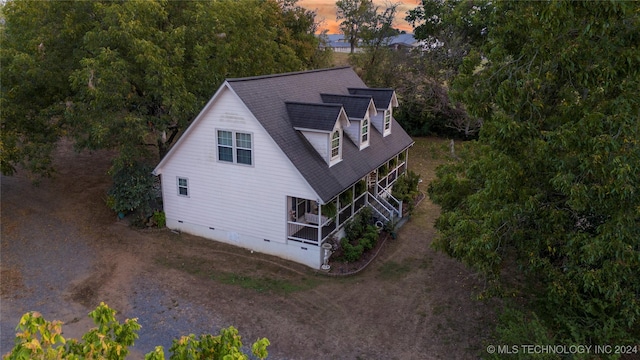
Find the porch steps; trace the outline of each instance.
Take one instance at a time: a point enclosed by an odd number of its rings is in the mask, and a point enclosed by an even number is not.
[[[377,196],[373,194],[369,193],[369,206],[371,206],[374,211],[375,215],[381,217],[384,222],[389,222],[387,221],[395,220],[399,217],[398,215],[398,211],[391,206],[385,199],[380,196]]]

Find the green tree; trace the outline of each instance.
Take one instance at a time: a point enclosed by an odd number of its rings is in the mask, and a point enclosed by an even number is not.
[[[523,295],[556,340],[563,344],[637,344],[640,340],[640,125],[639,117],[640,63],[640,7],[634,2],[593,3],[551,2],[496,2],[487,41],[483,48],[468,55],[453,85],[455,97],[463,102],[472,115],[485,119],[479,141],[462,160],[438,169],[438,177],[429,187],[429,195],[443,210],[436,224],[440,234],[435,246],[484,273],[501,290]],[[510,281],[519,272],[529,281],[521,284]]]
[[[0,33],[3,45],[0,50],[2,125],[0,137],[0,171],[11,175],[19,165],[37,175],[52,173],[51,153],[59,137],[70,136],[78,149],[112,149],[118,152],[110,173],[114,175],[137,164],[152,163],[163,156],[225,78],[302,70],[310,67],[326,65],[327,55],[318,51],[313,12],[305,11],[291,0],[199,1],[134,0],[122,2],[109,1],[79,2],[49,1],[9,1],[2,4],[3,23]]]
[[[2,20],[0,27],[0,105],[2,112],[0,119],[0,171],[7,176],[13,174],[19,165],[31,173],[45,176],[52,174],[51,153],[58,138],[64,134],[64,120],[63,115],[71,90],[68,76],[84,53],[75,50],[90,22],[86,14],[90,12],[91,3],[85,2],[69,2],[11,1],[0,5]]]
[[[125,359],[138,336],[138,332],[141,328],[136,319],[126,319],[122,325],[115,317],[116,311],[101,303],[95,310],[89,313],[96,326],[83,335],[81,339],[65,339],[62,335],[62,323],[58,321],[46,321],[39,312],[30,312],[23,315],[17,327],[15,345],[11,351],[3,356],[4,360],[88,359],[115,360]],[[240,351],[243,345],[238,330],[231,326],[220,331],[220,335],[216,336],[205,334],[197,338],[193,335],[185,336],[174,340],[170,351],[170,359],[178,360],[231,359],[243,360],[250,358]],[[252,346],[252,353],[256,358],[264,359],[269,355],[266,349],[270,344],[267,338],[257,340]],[[164,360],[164,349],[158,345],[152,352],[146,354],[145,359],[152,360]]]
[[[414,36],[418,39],[425,41],[429,51],[423,54],[438,64],[443,77],[448,81],[455,75],[464,58],[471,49],[480,47],[486,39],[486,35],[491,27],[490,17],[493,7],[493,2],[484,0],[478,1],[456,0],[422,0],[419,6],[407,12],[406,20],[414,26]]]
[[[317,36],[319,23],[316,20],[316,12],[304,8],[298,5],[296,0],[278,0],[283,12],[284,27],[288,33],[290,38],[290,42],[296,53],[297,57],[303,61],[305,68],[324,68],[332,66],[332,51],[326,47],[320,48],[320,37]]]
[[[369,32],[372,25],[376,20],[376,8],[373,4],[373,0],[340,0],[336,2],[337,10],[336,17],[338,21],[342,20],[339,25],[340,29],[350,44],[350,52],[353,54],[363,36]]]

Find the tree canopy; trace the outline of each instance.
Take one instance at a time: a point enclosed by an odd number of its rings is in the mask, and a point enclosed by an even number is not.
[[[290,0],[262,0],[201,2],[197,1],[179,2],[162,0],[74,2],[50,1],[9,1],[2,5],[3,15],[1,61],[1,104],[3,109],[0,165],[4,174],[12,174],[19,164],[38,174],[51,173],[51,150],[59,136],[72,135],[78,148],[119,150],[115,170],[149,155],[148,149],[156,149],[160,157],[201,108],[225,78],[302,70],[326,65],[328,59],[317,47],[315,13],[303,9]]]
[[[484,273],[502,290],[521,295],[528,301],[554,339],[561,344],[637,344],[640,337],[640,101],[638,95],[640,88],[640,6],[633,2],[601,2],[591,3],[555,1],[551,2],[494,2],[486,43],[466,56],[452,87],[454,98],[463,102],[470,113],[484,120],[479,140],[464,158],[438,169],[438,177],[429,187],[429,195],[443,210],[436,224],[440,234],[436,246]],[[521,283],[510,281],[519,273],[528,280]]]
[[[477,1],[455,0],[446,1],[442,0],[422,0],[419,6],[408,11],[405,19],[414,26],[414,35],[416,39],[423,40],[429,50],[426,54],[434,63],[438,63],[445,80],[450,80],[456,73],[463,59],[471,49],[480,47],[486,39],[486,35],[491,27],[491,14],[494,2],[486,0]]]
[[[354,53],[355,48],[368,30],[372,22],[374,22],[376,17],[376,9],[372,0],[338,0],[336,3],[337,8],[336,19],[340,21],[340,29],[350,44],[350,52]]]
[[[117,312],[102,302],[95,310],[88,314],[96,326],[84,334],[81,339],[64,338],[61,321],[46,321],[39,312],[29,312],[23,315],[17,327],[18,331],[13,349],[2,357],[6,360],[65,359],[93,359],[124,360],[129,353],[129,347],[134,345],[141,327],[135,319],[126,319],[124,323],[120,323],[115,316]],[[173,340],[173,344],[169,350],[171,360],[228,359],[246,360],[250,358],[241,351],[243,345],[238,330],[231,326],[221,330],[219,335],[204,334],[197,337],[193,334]],[[257,339],[251,348],[253,357],[264,360],[269,355],[266,349],[270,344],[268,338]],[[158,346],[144,357],[148,360],[165,360],[165,354],[162,346]]]

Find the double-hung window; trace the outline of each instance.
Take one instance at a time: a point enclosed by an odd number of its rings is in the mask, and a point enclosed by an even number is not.
[[[188,182],[188,178],[178,177],[177,179],[178,195],[181,196],[188,197],[189,195]]]
[[[339,156],[340,152],[340,130],[335,130],[332,135],[331,146],[331,159],[333,159]]]
[[[248,165],[252,165],[252,147],[251,134],[243,133],[236,133],[236,159],[237,163]]]
[[[384,113],[384,128],[385,132],[389,130],[391,125],[391,112],[390,110],[386,110]]]
[[[369,124],[368,120],[366,119],[365,118],[362,122],[361,137],[361,142],[362,144],[366,144],[368,140]]]
[[[231,131],[225,131],[219,130],[217,138],[218,140],[218,160],[222,161],[233,162],[233,135]]]
[[[247,165],[253,165],[252,154],[252,134],[225,130],[218,130],[217,133],[218,160],[221,161]]]

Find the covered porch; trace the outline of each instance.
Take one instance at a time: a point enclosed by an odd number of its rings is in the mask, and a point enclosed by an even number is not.
[[[314,200],[292,197],[288,197],[289,210],[287,225],[287,240],[314,246],[321,246],[324,242],[342,229],[344,225],[365,206],[372,207],[375,218],[384,223],[402,218],[402,202],[394,197],[391,193],[394,182],[407,171],[407,156],[408,150],[404,150],[345,190],[329,202],[322,204]]]

